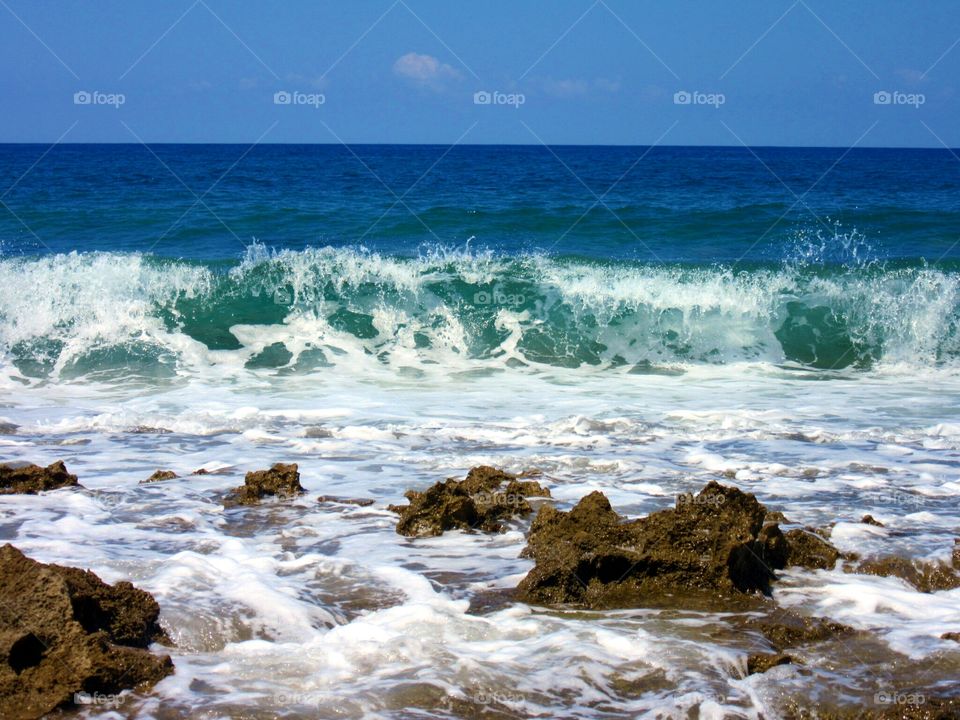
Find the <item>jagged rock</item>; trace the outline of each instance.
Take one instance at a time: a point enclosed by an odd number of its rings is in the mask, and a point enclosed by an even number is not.
[[[809,569],[832,569],[840,557],[839,551],[832,545],[820,536],[808,530],[794,529],[784,534],[789,548],[786,560],[787,565],[803,567]]]
[[[775,569],[782,568],[787,551],[783,534],[775,524],[764,526],[766,510],[753,495],[712,481],[696,495],[680,495],[675,508],[656,512],[646,517],[627,522],[613,511],[606,497],[598,491],[585,496],[570,512],[561,512],[550,506],[542,507],[533,522],[523,556],[534,558],[536,565],[518,586],[518,596],[525,601],[550,604],[573,603],[594,607],[625,607],[642,605],[650,599],[677,592],[735,594],[756,591],[768,593]]]
[[[299,481],[298,465],[294,463],[290,464],[276,463],[267,470],[248,472],[245,477],[245,484],[233,490],[230,496],[226,499],[225,504],[256,505],[265,497],[272,496],[284,499],[296,496],[305,492]]]
[[[790,664],[794,662],[792,657],[788,655],[780,653],[755,653],[748,656],[747,665],[747,671],[748,675],[753,674],[762,673],[774,667],[786,664]]]
[[[845,568],[845,571],[884,577],[899,577],[921,592],[927,593],[943,590],[949,590],[960,587],[960,573],[945,564],[915,560],[897,556],[873,558],[862,561],[854,568]]]
[[[8,544],[0,548],[0,656],[6,660],[0,663],[0,717],[17,719],[38,718],[59,707],[71,705],[76,693],[115,694],[132,687],[154,684],[174,671],[170,656],[153,654],[146,649],[152,642],[170,642],[157,621],[160,609],[152,596],[127,582],[107,585],[91,572],[73,568],[42,564],[24,556],[18,549]]]
[[[408,491],[404,494],[410,504],[404,506],[391,505],[389,509],[401,515],[396,528],[399,534],[412,537],[435,536],[452,529],[477,529],[489,532],[497,532],[503,530],[502,519],[530,514],[532,510],[527,497],[550,497],[550,491],[537,483],[489,466],[481,466],[471,469],[463,482],[452,478],[436,483],[424,492]]]
[[[149,477],[141,482],[140,484],[144,484],[158,482],[177,478],[178,476],[173,471],[165,470],[157,470]]]
[[[947,640],[951,640],[960,643],[960,632],[948,632],[941,635],[939,639]]]
[[[860,522],[866,524],[878,527],[884,527],[883,523],[877,520],[871,515],[868,514],[863,516]]]
[[[31,494],[66,487],[79,487],[77,476],[70,474],[62,461],[57,461],[44,468],[33,464],[17,467],[13,467],[9,465],[0,465],[0,494]]]

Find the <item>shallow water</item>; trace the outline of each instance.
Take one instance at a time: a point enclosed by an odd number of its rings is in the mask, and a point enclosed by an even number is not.
[[[896,579],[798,570],[785,571],[767,608],[793,608],[871,631],[873,639],[828,643],[803,656],[806,663],[744,678],[746,653],[764,648],[764,640],[737,630],[738,617],[665,608],[602,613],[552,610],[496,601],[483,609],[485,590],[513,587],[532,564],[517,557],[524,544],[522,521],[499,535],[448,533],[439,538],[413,540],[396,535],[390,505],[404,493],[484,462],[515,471],[537,467],[563,507],[598,488],[620,512],[633,516],[673,505],[673,496],[716,478],[749,491],[799,525],[837,523],[831,538],[841,549],[947,559],[955,536],[960,420],[948,400],[960,387],[952,371],[843,373],[821,382],[815,370],[757,365],[689,368],[681,375],[638,375],[623,371],[506,371],[479,378],[448,377],[375,383],[340,372],[277,378],[267,370],[236,384],[173,383],[144,392],[144,387],[85,383],[46,385],[19,392],[2,413],[18,430],[0,438],[3,455],[46,463],[62,457],[88,490],[0,498],[2,536],[41,561],[89,567],[110,582],[128,577],[159,599],[178,672],[145,696],[131,696],[117,709],[124,715],[382,717],[433,716],[634,716],[651,710],[681,716],[695,708],[701,717],[776,715],[786,695],[812,702],[873,702],[875,693],[933,686],[957,674],[960,648],[938,637],[960,626],[960,590],[923,595]],[[222,493],[242,482],[242,473],[277,461],[298,462],[307,495],[293,501],[224,510]],[[370,507],[315,502],[320,494],[374,498]],[[137,484],[158,468],[173,469],[181,478],[147,485]],[[884,522],[884,529],[858,523],[865,512]],[[819,697],[841,684],[843,697]],[[192,477],[201,465],[219,472]]]

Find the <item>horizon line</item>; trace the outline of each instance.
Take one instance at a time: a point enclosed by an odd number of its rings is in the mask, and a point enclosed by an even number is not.
[[[81,141],[77,142],[35,141],[0,141],[0,146],[36,145],[89,146],[187,145],[208,146],[222,145],[227,146],[320,146],[331,147],[354,146],[429,147],[517,147],[528,148],[551,147],[604,148],[652,148],[675,149],[790,149],[816,150],[821,149],[852,150],[929,150],[953,152],[960,149],[942,145],[938,146],[832,145],[745,145],[736,143],[715,145],[707,144],[651,144],[611,143],[496,143],[390,142],[301,142],[297,141],[252,143],[246,142],[170,141],[129,142],[125,141]]]

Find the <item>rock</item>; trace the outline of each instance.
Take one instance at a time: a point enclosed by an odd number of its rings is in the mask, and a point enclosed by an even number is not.
[[[19,426],[13,423],[5,421],[0,421],[0,435],[9,435],[16,434]]]
[[[939,639],[947,640],[951,640],[960,643],[960,632],[948,632],[941,635]]]
[[[497,532],[503,529],[502,520],[510,517],[527,515],[533,512],[527,497],[550,497],[549,491],[534,481],[521,480],[519,476],[488,466],[472,468],[462,482],[451,478],[435,484],[423,492],[409,490],[405,495],[410,504],[403,506],[391,505],[389,509],[401,515],[396,528],[399,534],[412,537],[435,536],[452,529],[478,529],[488,532]]]
[[[878,527],[884,527],[883,523],[877,520],[871,515],[868,514],[863,516],[860,522],[866,524]]]
[[[19,467],[13,467],[9,465],[0,465],[0,494],[31,494],[66,487],[78,487],[79,483],[76,476],[69,473],[62,461],[57,461],[45,468],[32,464]]]
[[[747,622],[747,628],[759,631],[778,652],[794,647],[810,644],[848,635],[854,632],[853,628],[843,624],[812,617],[804,616],[782,610],[777,612],[775,620],[767,619]]]
[[[151,476],[146,479],[141,481],[140,484],[145,484],[174,479],[178,477],[173,471],[165,470],[156,470]]]
[[[928,593],[960,587],[960,574],[950,566],[943,564],[910,559],[898,556],[866,559],[853,568],[845,568],[846,572],[865,574],[884,577],[897,577],[907,582],[921,592]]]
[[[173,672],[170,656],[153,654],[146,649],[152,642],[169,642],[157,621],[160,609],[152,596],[127,582],[107,585],[91,572],[73,568],[42,564],[24,556],[18,549],[8,544],[0,548],[0,654],[7,661],[0,663],[0,718],[38,718],[59,707],[71,705],[76,693],[114,694],[141,685],[152,685]]]
[[[272,496],[284,499],[293,497],[305,492],[299,481],[298,465],[294,463],[290,464],[275,463],[270,469],[250,472],[245,475],[245,485],[234,489],[225,502],[228,505],[256,505],[265,497]]]
[[[840,557],[839,551],[832,545],[817,534],[808,530],[794,529],[787,532],[785,536],[789,549],[787,556],[787,564],[812,569],[832,569]]]
[[[536,564],[518,586],[518,596],[525,601],[546,604],[574,603],[593,608],[637,606],[671,593],[694,593],[731,594],[757,592],[768,593],[775,569],[782,568],[787,552],[784,536],[775,524],[764,527],[766,509],[753,495],[711,481],[696,495],[680,495],[675,506],[626,523],[611,507],[606,497],[598,491],[585,496],[570,512],[562,512],[549,505],[541,508],[534,520],[523,556],[533,558]]]
[[[338,504],[355,505],[361,507],[367,507],[374,504],[375,500],[371,498],[352,498],[337,496],[333,496],[323,495],[318,498],[318,503],[325,504]]]
[[[794,663],[793,658],[788,655],[780,653],[756,653],[748,656],[747,665],[747,671],[748,675],[753,674],[762,673],[776,666]]]

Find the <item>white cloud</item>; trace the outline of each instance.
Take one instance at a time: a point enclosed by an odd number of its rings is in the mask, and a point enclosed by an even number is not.
[[[437,87],[445,81],[459,78],[460,74],[456,69],[432,56],[410,52],[398,58],[393,65],[393,71],[398,75],[421,85]]]
[[[578,78],[561,79],[545,78],[540,81],[543,89],[549,95],[560,98],[573,98],[580,97],[595,93],[618,93],[621,87],[619,79],[612,79],[600,77],[593,80]]]

